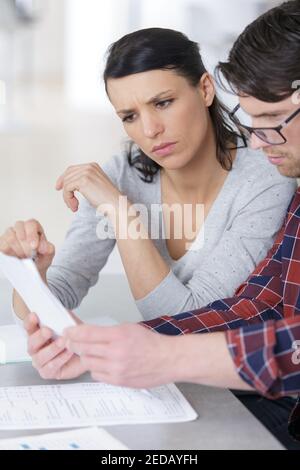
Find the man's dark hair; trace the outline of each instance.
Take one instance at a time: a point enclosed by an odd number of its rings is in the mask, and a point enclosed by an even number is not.
[[[224,84],[221,75],[227,80],[232,91],[239,95],[252,96],[259,100],[267,102],[278,102],[291,96],[295,91],[292,85],[295,81],[300,80],[300,0],[294,0],[285,3],[268,11],[250,24],[238,38],[232,48],[227,62],[220,62],[217,67],[216,72],[219,83]]]
[[[206,69],[202,61],[198,44],[189,40],[187,36],[177,31],[163,28],[149,28],[136,31],[123,37],[109,47],[104,76],[105,86],[107,92],[107,81],[111,78],[120,78],[134,74],[154,70],[172,70],[179,75],[187,79],[191,86],[197,86]],[[230,170],[232,166],[231,150],[237,141],[237,135],[235,129],[227,119],[228,110],[216,96],[209,110],[215,134],[217,151],[217,158],[223,168]],[[157,163],[153,161],[139,149],[135,149],[134,145],[130,142],[128,152],[128,162],[140,172],[145,182],[152,182],[155,174],[159,171],[160,167]]]

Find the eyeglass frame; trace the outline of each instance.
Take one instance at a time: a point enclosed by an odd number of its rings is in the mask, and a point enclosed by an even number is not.
[[[299,113],[300,115],[300,108],[299,108],[291,114],[286,120],[279,125],[275,127],[254,127],[248,126],[243,124],[238,121],[238,125],[243,129],[243,128],[249,132],[251,137],[252,133],[253,134],[261,140],[266,143],[270,145],[282,145],[286,143],[287,141],[286,137],[281,133],[282,129],[284,129]],[[277,132],[283,140],[283,142],[279,143],[275,143],[275,144],[267,141],[260,136],[256,134],[256,131],[268,131],[266,130],[271,130]],[[233,110],[229,113],[229,116],[232,120],[236,112],[242,107],[238,103]],[[236,123],[237,118],[233,121]]]

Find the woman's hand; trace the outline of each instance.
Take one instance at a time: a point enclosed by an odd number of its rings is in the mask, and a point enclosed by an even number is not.
[[[32,313],[24,319],[24,326],[28,334],[28,352],[32,358],[33,367],[39,372],[40,376],[44,379],[66,380],[75,378],[83,374],[86,370],[80,360],[80,358],[71,352],[66,350],[64,344],[65,343],[61,337],[57,339],[53,340],[53,332],[48,328],[44,327],[40,328],[38,317]],[[81,321],[70,312],[75,320],[79,322]]]
[[[56,185],[56,190],[63,190],[63,197],[66,204],[74,213],[78,210],[79,202],[75,195],[75,191],[79,192],[89,201],[92,206],[96,208],[102,204],[110,206],[112,210],[117,207],[121,194],[106,175],[97,163],[89,163],[91,164],[86,164],[71,166],[58,178]]]
[[[151,387],[171,382],[176,379],[176,370],[179,365],[176,360],[175,338],[155,333],[140,325],[134,324],[128,324],[112,327],[101,327],[83,324],[78,326],[66,329],[62,338],[68,351],[80,355],[80,360],[83,367],[91,372],[92,378],[98,381],[114,385],[138,388]]]
[[[1,252],[7,255],[16,257],[20,259],[30,258],[34,249],[37,255],[35,260],[37,268],[42,276],[43,278],[47,270],[51,264],[55,253],[55,248],[53,244],[48,241],[41,225],[38,221],[32,219],[25,222],[19,221],[12,227],[8,228],[4,234],[0,238],[0,252]]]

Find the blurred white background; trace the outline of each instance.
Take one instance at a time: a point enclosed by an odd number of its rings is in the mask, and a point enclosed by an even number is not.
[[[56,178],[71,164],[93,161],[103,162],[119,150],[124,135],[121,124],[115,115],[105,95],[101,74],[103,70],[105,52],[110,44],[126,33],[140,28],[158,26],[172,28],[185,32],[192,39],[200,43],[206,65],[211,72],[218,60],[226,58],[229,49],[237,36],[247,24],[260,14],[280,2],[268,0],[181,0],[88,0],[0,0],[0,154],[1,158],[0,193],[1,214],[0,221],[0,233],[16,221],[34,217],[42,223],[50,240],[59,247],[73,215],[64,205],[61,195],[54,190]],[[123,272],[118,255],[114,253],[105,269],[108,273]]]

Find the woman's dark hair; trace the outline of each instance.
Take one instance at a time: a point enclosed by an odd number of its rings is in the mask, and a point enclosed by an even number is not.
[[[231,49],[227,62],[220,62],[217,67],[216,72],[219,83],[225,88],[221,75],[226,79],[231,89],[235,94],[255,97],[256,99],[267,102],[278,102],[291,96],[295,91],[293,84],[300,79],[300,0],[293,0],[285,3],[268,11],[250,24],[238,38]]]
[[[196,86],[206,71],[200,55],[198,44],[189,40],[184,34],[173,30],[160,28],[149,28],[137,31],[127,35],[111,45],[109,49],[104,76],[105,86],[107,92],[107,81],[111,78],[121,78],[129,75],[158,69],[167,70],[173,70],[179,75],[186,78],[192,86]],[[217,158],[224,169],[231,170],[232,166],[231,150],[237,141],[237,134],[227,119],[228,110],[216,96],[209,110],[214,127],[217,149]],[[146,155],[131,142],[128,149],[128,161],[130,165],[135,167],[142,175],[143,182],[152,182],[154,175],[159,171],[160,166]]]

